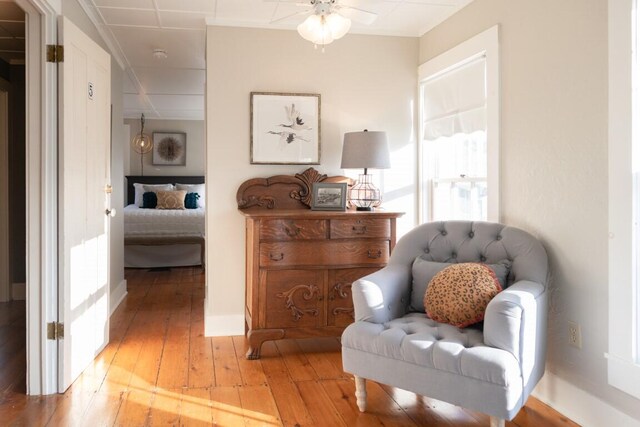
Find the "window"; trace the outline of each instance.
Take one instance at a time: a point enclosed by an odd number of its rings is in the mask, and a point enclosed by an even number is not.
[[[640,144],[640,97],[638,91],[640,80],[640,64],[638,60],[637,49],[639,34],[637,28],[639,18],[635,0],[609,0],[609,135],[608,139],[609,153],[609,302],[608,312],[609,322],[609,340],[607,358],[609,384],[640,399],[640,317],[638,312],[640,287],[640,234],[638,225],[640,220],[640,164],[639,160]]]
[[[498,145],[499,138],[498,43],[498,28],[494,27],[469,40],[422,65],[419,70],[420,80],[420,172],[420,222],[448,219],[487,220],[498,221],[499,194]]]

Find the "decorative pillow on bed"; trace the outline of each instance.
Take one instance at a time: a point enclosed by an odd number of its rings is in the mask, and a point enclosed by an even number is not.
[[[427,314],[432,320],[463,328],[483,320],[486,307],[494,296],[503,290],[492,268],[480,263],[459,263],[447,267],[435,275],[429,284],[424,297],[424,301]]]
[[[198,200],[201,196],[197,193],[191,192],[186,194],[185,199],[185,208],[188,209],[194,209],[198,208]]]
[[[142,208],[149,209],[155,209],[157,205],[157,194],[154,192],[145,192],[143,195],[143,203]]]
[[[157,191],[157,204],[156,209],[178,209],[182,210],[185,209],[184,200],[185,202],[186,191]]]
[[[154,185],[138,183],[133,184],[135,190],[134,203],[136,206],[141,207],[143,206],[143,196],[145,192],[155,192],[159,190],[163,190],[167,191],[174,190],[173,184],[158,184]]]
[[[205,184],[184,184],[176,183],[175,188],[177,190],[184,190],[188,193],[198,193],[200,197],[197,202],[197,207],[204,208],[205,206]]]
[[[413,279],[409,310],[419,312],[425,312],[424,299],[425,293],[430,282],[434,276],[445,268],[456,264],[452,263],[444,263],[427,260],[421,255],[414,260],[412,267],[412,279]],[[505,259],[494,264],[487,265],[495,274],[503,289],[506,288],[507,278],[511,267],[511,263]]]

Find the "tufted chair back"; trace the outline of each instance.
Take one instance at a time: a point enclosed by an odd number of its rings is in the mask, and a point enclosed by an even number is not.
[[[507,287],[516,281],[527,280],[547,286],[547,258],[545,250],[536,238],[522,230],[496,223],[469,221],[447,221],[426,223],[415,228],[399,240],[390,258],[389,265],[411,266],[416,257],[422,255],[424,259],[439,262],[477,262],[494,264],[505,259],[511,261],[511,268],[507,283]]]

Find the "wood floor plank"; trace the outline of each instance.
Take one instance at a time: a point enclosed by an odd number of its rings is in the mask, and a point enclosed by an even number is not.
[[[151,403],[153,397],[153,393],[149,391],[135,390],[130,390],[123,394],[123,400],[117,415],[114,426],[143,426],[147,425],[149,418]]]
[[[281,418],[283,425],[287,427],[297,427],[314,426],[315,424],[294,382],[289,379],[283,381],[279,380],[275,382],[270,383],[271,390]]]
[[[297,341],[300,348],[304,353],[311,366],[319,379],[325,379],[348,378],[348,376],[342,369],[341,365],[336,365],[334,355],[340,351],[340,343],[334,338],[321,338],[319,339],[306,339]]]
[[[189,345],[184,345],[189,343],[190,333],[190,321],[191,311],[189,302],[189,309],[181,308],[172,312],[168,325],[157,382],[157,386],[163,388],[188,387],[189,367]]]
[[[161,389],[155,392],[152,397],[152,401],[149,413],[149,426],[174,426],[179,424],[182,407],[182,399],[183,397],[181,389],[173,389],[169,390]]]
[[[267,341],[262,346],[261,358],[259,360],[268,382],[273,386],[275,383],[292,381],[286,365],[273,341]]]
[[[275,401],[268,386],[263,385],[261,386],[243,386],[238,388],[245,424],[245,426],[278,426],[282,424]]]
[[[227,386],[242,385],[242,380],[232,337],[215,337],[211,339],[213,352],[216,386]]]
[[[213,418],[210,388],[194,389],[185,388],[183,391],[181,415],[180,420],[180,425],[191,426],[199,426],[208,427],[213,424]]]
[[[213,423],[218,426],[241,426],[245,424],[239,393],[239,388],[234,386],[230,387],[222,386],[224,387],[215,387],[211,389],[212,412]]]
[[[489,420],[486,415],[398,389],[368,381],[368,410],[361,414],[355,404],[353,380],[342,371],[340,341],[334,338],[272,341],[263,344],[261,359],[248,361],[243,357],[248,345],[244,337],[204,337],[204,274],[197,268],[173,268],[168,272],[148,272],[144,270],[126,270],[128,295],[111,317],[109,344],[64,394],[30,399],[15,384],[24,386],[25,363],[24,304],[0,303],[0,361],[0,384],[13,384],[0,391],[0,425],[35,426],[94,426],[218,425],[235,427],[248,425],[285,426],[442,426],[488,426]],[[577,425],[533,397],[506,427],[573,426]]]
[[[361,413],[357,406],[355,396],[355,382],[351,379],[339,379],[335,380],[321,380],[320,382],[347,425],[353,426],[358,425],[374,425],[391,426],[416,427],[417,425],[391,397],[375,382],[368,382],[367,387],[367,412]]]
[[[322,386],[318,381],[305,381],[295,382],[298,390],[310,414],[316,425],[329,426],[346,426],[348,425],[334,405]]]
[[[318,379],[318,377],[312,366],[296,340],[288,339],[276,341],[276,345],[286,365],[290,375],[294,381],[305,381]]]
[[[238,365],[242,380],[242,385],[246,386],[257,385],[265,385],[267,382],[266,376],[260,361],[246,359],[245,355],[249,347],[247,339],[243,336],[234,336],[232,338],[237,358]]]
[[[517,414],[513,421],[516,425],[521,426],[543,425],[551,427],[578,426],[579,425],[558,413],[550,407],[537,399],[530,397],[527,402],[526,406]]]
[[[192,293],[192,314],[190,332],[189,361],[188,386],[191,388],[203,388],[212,387],[216,385],[215,378],[214,363],[211,338],[204,337],[204,310],[203,297],[196,297]]]

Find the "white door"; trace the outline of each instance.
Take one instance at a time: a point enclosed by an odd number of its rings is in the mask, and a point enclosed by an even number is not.
[[[58,387],[60,392],[65,391],[106,345],[109,339],[109,218],[106,214],[110,201],[106,189],[110,181],[110,56],[66,18],[60,17],[58,24],[58,39],[64,50],[64,57],[58,68],[59,98],[59,267],[59,318],[64,326],[64,335],[59,345],[59,370]]]

